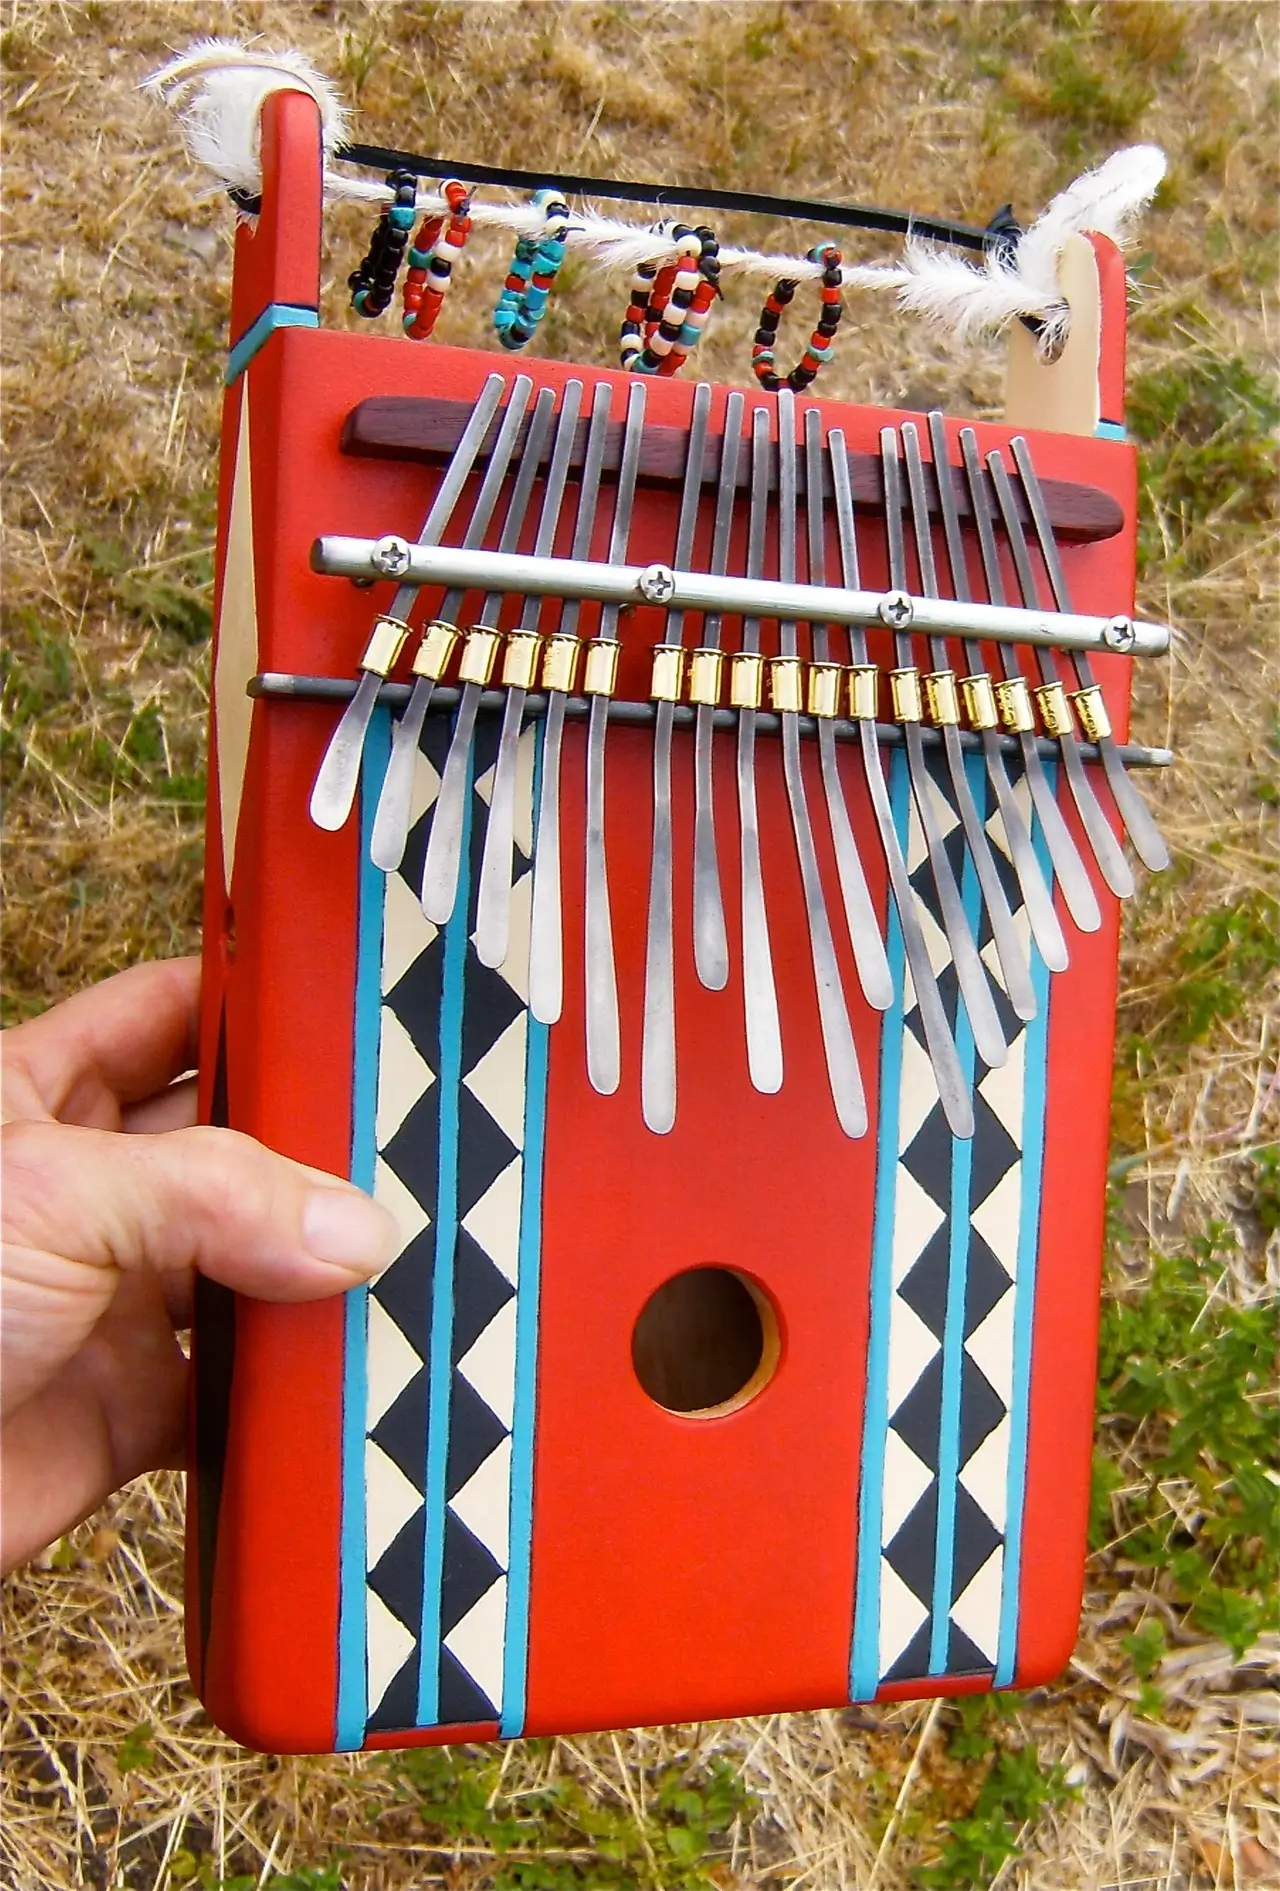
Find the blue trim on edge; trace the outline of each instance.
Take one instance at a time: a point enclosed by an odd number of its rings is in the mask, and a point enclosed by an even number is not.
[[[365,1428],[367,1420],[367,1343],[368,1287],[350,1290],[345,1301],[342,1409],[339,1649],[335,1749],[356,1752],[363,1747],[367,1721]],[[378,708],[371,721],[362,758],[360,843],[353,1057],[351,1179],[359,1187],[372,1194],[376,1162],[376,1111],[380,1037],[381,979],[385,878],[369,859],[372,825],[390,748],[390,713]]]
[[[1095,437],[1114,441],[1125,442],[1129,439],[1126,428],[1122,423],[1100,420],[1094,429]]]
[[[315,308],[296,305],[271,303],[230,348],[224,383],[230,386],[278,328],[319,328],[319,315]]]
[[[532,1535],[533,1489],[543,1191],[549,1039],[548,1027],[537,1022],[530,1010],[527,1014],[524,1135],[517,1291],[515,1382],[509,1522],[509,1549],[500,1732],[504,1738],[523,1734],[526,1710]],[[534,808],[538,805],[543,733],[540,723],[537,728],[532,796]]]
[[[1027,1025],[1025,1043],[1022,1176],[1018,1265],[1015,1294],[1007,1506],[999,1640],[993,1686],[1011,1686],[1017,1663],[1023,1526],[1029,1420],[1029,1401],[1045,1133],[1050,976],[1033,943],[1030,952],[1038,1016]],[[1050,885],[1051,864],[1038,823],[1034,835],[1038,859]],[[1056,764],[1045,763],[1051,786],[1056,790]]]
[[[959,1469],[961,1398],[967,1270],[971,1239],[972,1140],[952,1137],[952,1159],[947,1296],[943,1332],[935,1560],[929,1664],[930,1675],[946,1674],[948,1668],[951,1594],[955,1552],[955,1523]],[[962,999],[957,1007],[956,1050],[966,1082],[972,1090],[976,1061],[972,1026]],[[976,941],[981,908],[980,889],[971,853],[966,850],[961,880],[962,906]],[[980,758],[969,757],[964,767],[981,819],[986,813],[985,778]]]
[[[873,1700],[879,1681],[880,1568],[884,1462],[888,1417],[889,1327],[893,1289],[892,1258],[897,1176],[903,1021],[904,947],[895,903],[890,892],[888,903],[887,951],[895,996],[882,1024],[876,1179],[870,1283],[870,1315],[861,1463],[856,1586],[850,1662],[850,1701]],[[904,846],[909,822],[909,785],[905,753],[894,753],[890,766],[890,794],[894,823]]]
[[[440,1022],[439,1120],[439,1163],[432,1287],[424,1545],[423,1607],[419,1648],[419,1678],[416,1725],[424,1727],[439,1725],[439,1684],[446,1478],[452,1381],[455,1257],[458,1228],[458,1147],[465,973],[470,901],[470,851],[474,747],[469,745],[465,782],[457,896],[454,911],[445,929]]]

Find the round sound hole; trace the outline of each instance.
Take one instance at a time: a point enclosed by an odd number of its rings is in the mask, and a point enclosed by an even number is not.
[[[727,1269],[705,1267],[686,1271],[665,1282],[649,1299],[636,1322],[632,1339],[632,1362],[641,1387],[653,1401],[668,1411],[697,1418],[720,1416],[741,1408],[764,1388],[776,1369],[780,1352],[777,1316],[766,1296],[743,1276]]]

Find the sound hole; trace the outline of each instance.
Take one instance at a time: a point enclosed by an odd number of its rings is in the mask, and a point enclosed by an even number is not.
[[[683,1272],[664,1283],[649,1299],[636,1322],[632,1342],[633,1366],[643,1391],[664,1409],[690,1417],[720,1416],[740,1408],[761,1391],[776,1370],[780,1349],[777,1319],[771,1304],[759,1290],[734,1271],[707,1267]]]

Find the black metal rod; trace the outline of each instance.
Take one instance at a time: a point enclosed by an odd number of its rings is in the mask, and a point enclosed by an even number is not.
[[[245,689],[250,698],[336,703],[349,701],[358,687],[356,680],[293,673],[263,672],[251,678]],[[650,727],[655,719],[655,704],[612,699],[608,705],[608,719],[623,725]],[[1128,766],[1164,768],[1173,764],[1173,751],[1123,743],[1116,750]],[[441,685],[434,690],[428,713],[433,715],[455,711],[462,693],[457,686]],[[404,708],[410,694],[410,685],[384,682],[377,693],[377,704],[394,709]],[[478,702],[480,714],[500,714],[506,704],[505,690],[484,691]],[[901,747],[904,739],[900,725],[876,723],[877,739],[882,746]],[[570,697],[565,700],[565,716],[571,720],[587,720],[592,698]],[[836,718],[830,723],[837,741],[857,741],[859,724]],[[548,699],[543,694],[528,694],[524,709],[531,721],[545,717]],[[756,727],[761,734],[778,734],[782,718],[770,712],[756,711]],[[723,708],[713,711],[713,727],[728,730],[737,727],[737,711]],[[674,727],[693,729],[695,709],[681,705],[674,709]],[[1050,738],[1038,737],[1036,746],[1045,760],[1057,757],[1059,745]],[[967,750],[981,752],[981,735],[960,730],[960,744]],[[1002,735],[996,737],[1005,753],[1016,756],[1022,751],[1017,737]],[[796,719],[802,736],[815,737],[817,720],[802,715]],[[921,732],[925,746],[938,746],[942,732],[923,725]],[[1100,753],[1094,744],[1077,742],[1082,759],[1097,760]]]

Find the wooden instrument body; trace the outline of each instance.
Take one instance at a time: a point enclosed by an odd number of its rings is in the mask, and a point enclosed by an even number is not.
[[[1119,920],[1105,888],[1101,931],[1070,935],[1071,966],[1051,980],[1036,961],[1040,1017],[1020,1025],[1004,1071],[974,1070],[979,1122],[973,1144],[957,1144],[930,1106],[930,1075],[899,1001],[883,1018],[862,1002],[847,940],[835,927],[872,1122],[859,1143],[842,1135],[830,1103],[778,743],[760,738],[759,815],[787,1076],[776,1097],[750,1088],[743,1044],[733,738],[716,738],[719,854],[734,971],[723,993],[699,986],[691,957],[692,754],[677,737],[674,767],[677,1122],[662,1138],[642,1126],[639,1075],[652,795],[652,733],[620,726],[609,732],[607,842],[622,1025],[622,1088],[606,1099],[587,1084],[583,1031],[583,730],[566,729],[563,777],[565,1012],[549,1031],[528,1014],[519,939],[528,917],[529,822],[541,727],[526,728],[516,834],[515,947],[503,974],[482,968],[469,941],[495,728],[482,717],[469,811],[470,906],[437,935],[416,906],[424,826],[451,719],[430,716],[407,863],[387,879],[368,864],[368,838],[390,719],[376,712],[357,812],[336,835],[309,824],[307,798],[337,713],[332,703],[247,699],[243,686],[259,670],[350,677],[383,594],[313,574],[307,552],[318,531],[418,536],[439,471],[343,456],[338,444],[348,412],[376,392],[472,397],[500,358],[317,329],[289,316],[240,357],[224,415],[203,1000],[203,1115],[374,1189],[399,1212],[406,1249],[376,1288],[310,1307],[260,1306],[202,1283],[196,1318],[188,1624],[191,1671],[214,1718],[245,1743],[281,1751],[331,1750],[705,1718],[1046,1681],[1066,1663],[1076,1632],[1084,1556]],[[676,1416],[646,1397],[632,1368],[632,1329],[653,1290],[685,1268],[734,1269],[775,1308],[781,1352],[769,1384],[739,1409],[710,1418]],[[246,335],[269,305],[303,311],[317,302],[319,202],[313,107],[286,93],[263,109],[264,216],[239,238],[233,332]],[[1063,549],[1077,611],[1132,608],[1135,500],[1132,450],[1115,439],[1028,433],[1042,475],[1090,482],[1118,501],[1126,524],[1112,539]],[[848,804],[902,994],[902,954],[856,744],[840,755]],[[630,558],[670,558],[678,493],[640,489]],[[644,700],[661,611],[625,616],[619,694]],[[894,412],[805,400],[865,452]],[[1123,278],[1099,246],[1108,377],[1123,346]],[[883,521],[859,518],[863,583],[886,587]],[[1118,736],[1127,728],[1127,663],[1096,661]],[[651,419],[686,425],[693,386],[653,383]],[[508,366],[556,388],[601,373],[536,359]],[[889,749],[894,807],[914,865],[904,758]],[[841,910],[828,830],[814,820],[829,908]],[[823,806],[815,743],[803,743],[811,805]],[[705,497],[693,564],[705,563],[712,503]],[[1009,425],[979,425],[983,448],[1008,441]],[[728,568],[742,570],[745,505]]]

